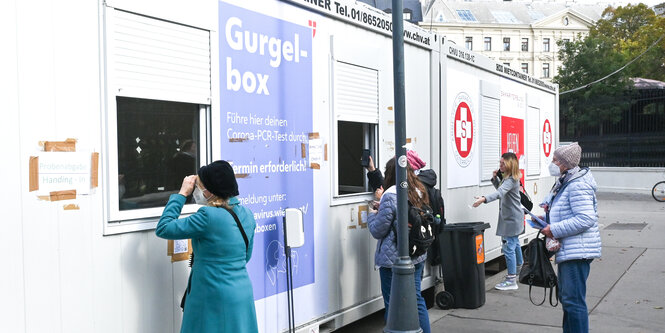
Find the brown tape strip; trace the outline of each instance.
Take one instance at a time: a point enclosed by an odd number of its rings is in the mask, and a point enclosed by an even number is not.
[[[313,139],[318,139],[319,137],[319,133],[317,132],[312,132],[314,133],[309,133],[308,136],[310,140]]]
[[[348,226],[347,229],[355,229],[358,227],[355,225],[350,225],[352,226]]]
[[[174,244],[174,240],[167,240],[167,254],[168,256],[172,256],[173,254]]]
[[[78,205],[76,204],[66,204],[68,205],[64,205],[63,208],[65,210],[78,210],[80,209]]]
[[[246,138],[231,138],[230,137],[229,142],[243,142],[249,140]]]
[[[412,141],[412,139],[410,138],[406,138],[406,143],[411,143]]]
[[[310,168],[319,170],[320,169],[320,165],[317,163],[311,163],[310,166]]]
[[[306,158],[307,156],[307,148],[305,144],[306,143],[301,143],[301,156],[302,158]]]
[[[241,173],[243,174],[235,174],[235,178],[246,178],[250,175],[246,173]]]
[[[38,177],[38,173],[39,159],[37,156],[31,156],[29,160],[29,190],[30,192],[35,191],[39,189]]]
[[[390,120],[386,122],[388,123],[386,124],[390,125],[394,125],[395,122],[391,120]]]
[[[393,107],[391,106],[390,105],[387,109],[391,111],[393,110]]]
[[[358,224],[361,228],[365,228],[367,225],[366,221],[364,224],[362,221],[362,214],[363,210],[367,215],[368,210],[368,206],[366,205],[362,205],[358,206]]]
[[[98,172],[99,158],[99,154],[98,152],[94,152],[93,154],[92,152],[91,169],[91,188],[95,188],[98,187]]]
[[[76,139],[71,139],[71,138],[64,141],[44,141],[44,151],[51,152],[76,152]]]
[[[325,144],[324,147],[324,161],[327,161],[328,159],[328,155],[327,144]]]
[[[76,198],[76,190],[66,190],[62,191],[54,191],[49,193],[49,197],[50,201],[71,200]]]

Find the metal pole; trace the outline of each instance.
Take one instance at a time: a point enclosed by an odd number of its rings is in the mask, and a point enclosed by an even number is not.
[[[387,322],[384,332],[422,332],[419,323],[415,289],[414,274],[415,268],[408,254],[407,197],[408,187],[406,173],[407,162],[405,145],[406,137],[404,74],[403,8],[402,0],[392,0],[393,46],[394,101],[395,111],[396,168],[397,210],[398,225],[397,232],[398,258],[392,269],[392,280]]]

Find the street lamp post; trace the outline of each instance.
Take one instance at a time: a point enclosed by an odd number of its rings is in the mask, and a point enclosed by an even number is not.
[[[406,137],[405,111],[404,66],[403,14],[403,5],[402,0],[392,0],[392,15],[393,29],[392,33],[393,47],[394,99],[395,113],[395,143],[396,163],[397,211],[398,224],[397,233],[398,257],[397,261],[392,268],[392,280],[387,322],[384,332],[422,332],[419,323],[415,289],[414,274],[415,268],[408,254],[407,197],[408,186],[406,172],[407,162],[405,145]]]

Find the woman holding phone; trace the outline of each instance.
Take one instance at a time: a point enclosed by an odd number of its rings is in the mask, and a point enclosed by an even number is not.
[[[477,207],[482,203],[487,203],[500,199],[500,207],[496,235],[501,236],[503,244],[502,251],[505,257],[507,268],[507,275],[504,280],[494,287],[499,290],[518,290],[517,275],[523,263],[523,259],[518,236],[524,232],[524,226],[523,222],[524,214],[521,207],[519,190],[521,174],[517,157],[514,153],[507,152],[503,154],[500,160],[500,169],[494,171],[491,181],[494,186],[497,190],[493,193],[486,196],[477,197],[472,207]]]

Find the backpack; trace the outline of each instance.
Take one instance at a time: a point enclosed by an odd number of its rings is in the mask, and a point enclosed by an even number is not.
[[[558,280],[551,263],[549,259],[551,254],[546,247],[546,241],[544,237],[540,238],[541,232],[539,231],[536,237],[528,243],[525,253],[527,260],[519,273],[519,282],[525,284],[529,285],[529,296],[530,300],[533,304],[538,306],[543,304],[546,299],[547,288],[550,292],[549,303],[555,308],[558,304]],[[534,302],[531,295],[532,287],[544,287],[544,295],[542,301],[539,303]],[[557,301],[554,305],[553,298],[554,291],[557,295]]]
[[[428,249],[435,240],[435,226],[433,211],[429,206],[425,205],[421,208],[419,208],[409,204],[408,214],[409,236],[409,253],[410,257],[414,258],[426,253]]]
[[[430,202],[431,207],[433,211],[433,216],[440,215],[440,224],[433,226],[434,235],[437,237],[445,224],[446,224],[445,213],[445,208],[443,199],[440,190],[426,185],[425,186],[427,190]],[[428,259],[429,263],[433,266],[440,265],[442,260],[441,259],[441,255],[440,246],[439,242],[435,240],[432,244],[428,250]]]

